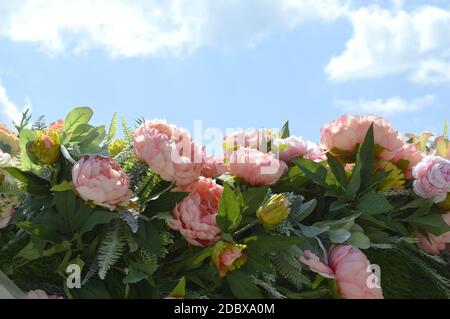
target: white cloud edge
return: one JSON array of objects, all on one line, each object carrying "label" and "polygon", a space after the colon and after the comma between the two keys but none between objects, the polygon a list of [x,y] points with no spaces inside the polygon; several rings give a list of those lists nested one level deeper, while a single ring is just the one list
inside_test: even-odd
[{"label": "white cloud edge", "polygon": [[370,100],[366,99],[352,100],[343,100],[337,99],[333,102],[336,106],[345,112],[352,113],[377,114],[377,115],[390,116],[400,113],[407,113],[419,111],[433,106],[438,99],[433,95],[429,94],[422,97],[409,100],[398,97],[393,97],[385,99],[380,99]]},{"label": "white cloud edge", "polygon": [[27,98],[25,105],[21,108],[16,105],[10,98],[4,85],[3,84],[2,79],[0,79],[0,114],[12,121],[16,123],[19,123],[22,117],[22,112],[27,109],[31,109],[31,101]]}]

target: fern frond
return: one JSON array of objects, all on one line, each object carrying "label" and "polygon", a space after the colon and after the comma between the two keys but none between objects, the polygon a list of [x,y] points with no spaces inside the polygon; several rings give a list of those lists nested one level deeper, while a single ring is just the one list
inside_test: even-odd
[{"label": "fern frond", "polygon": [[133,144],[133,132],[131,128],[129,126],[124,117],[121,117],[121,122],[124,138],[126,147]]},{"label": "fern frond", "polygon": [[101,243],[99,248],[98,263],[99,268],[98,273],[100,278],[104,280],[108,272],[113,265],[118,261],[122,254],[130,236],[131,236],[130,232],[129,227],[124,227],[123,223],[115,223],[106,233]]},{"label": "fern frond", "polygon": [[298,247],[291,247],[291,248],[278,254],[275,259],[274,257],[273,263],[275,266],[278,273],[284,278],[293,284],[297,287],[301,287],[304,285],[310,286],[311,282],[309,278],[302,273],[302,266],[298,258],[302,254]]},{"label": "fern frond", "polygon": [[117,163],[121,165],[125,163],[128,159],[133,158],[135,154],[134,152],[135,152],[132,144],[128,145],[118,154],[114,157],[114,159]]},{"label": "fern frond", "polygon": [[255,283],[266,291],[271,296],[276,299],[286,299],[287,297],[277,290],[278,289],[269,282],[263,280],[257,279],[256,278]]},{"label": "fern frond", "polygon": [[106,151],[113,141],[117,133],[117,112],[115,112],[112,118],[110,123],[108,132],[105,137],[102,143],[103,150],[104,148]]}]

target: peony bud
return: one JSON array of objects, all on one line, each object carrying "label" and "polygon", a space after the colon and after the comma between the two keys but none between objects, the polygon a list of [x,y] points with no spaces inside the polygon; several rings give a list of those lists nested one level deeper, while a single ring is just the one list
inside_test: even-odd
[{"label": "peony bud", "polygon": [[55,130],[51,130],[45,131],[46,130],[36,132],[36,137],[34,141],[30,144],[28,148],[29,152],[37,158],[41,163],[46,164],[52,164],[59,160],[61,154],[60,147],[61,146],[59,133]]},{"label": "peony bud", "polygon": [[257,216],[258,220],[262,223],[267,230],[272,230],[289,216],[290,210],[289,206],[289,202],[286,196],[282,194],[278,194],[272,196],[267,203],[260,207],[257,212]]},{"label": "peony bud", "polygon": [[117,156],[124,148],[124,143],[122,140],[116,139],[109,145],[108,149],[108,153],[113,157]]},{"label": "peony bud", "polygon": [[225,277],[226,273],[240,268],[243,264],[244,265],[247,259],[247,256],[244,252],[246,245],[241,245],[233,243],[220,241],[214,246],[212,254],[212,259],[221,277]]}]

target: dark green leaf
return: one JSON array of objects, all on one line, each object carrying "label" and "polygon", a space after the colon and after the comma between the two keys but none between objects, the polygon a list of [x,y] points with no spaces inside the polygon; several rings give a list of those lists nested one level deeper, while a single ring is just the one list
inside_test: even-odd
[{"label": "dark green leaf", "polygon": [[358,202],[356,208],[362,213],[368,215],[372,215],[383,214],[387,213],[393,209],[393,207],[387,199],[381,194],[374,191],[371,191],[360,198]]},{"label": "dark green leaf", "polygon": [[283,126],[281,130],[281,138],[285,139],[286,138],[290,137],[289,122],[288,120]]},{"label": "dark green leaf", "polygon": [[286,249],[291,246],[296,245],[300,245],[307,239],[303,237],[290,237],[277,235],[275,236],[260,236],[249,238],[248,246],[248,250],[255,254],[262,255],[268,253],[279,251]]},{"label": "dark green leaf", "polygon": [[256,285],[253,278],[238,270],[236,270],[229,273],[226,278],[232,292],[238,299],[262,299],[263,297],[260,291]]}]

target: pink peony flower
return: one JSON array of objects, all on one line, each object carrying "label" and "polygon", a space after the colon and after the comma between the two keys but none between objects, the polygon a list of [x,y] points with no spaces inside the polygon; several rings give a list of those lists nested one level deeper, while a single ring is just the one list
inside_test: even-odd
[{"label": "pink peony flower", "polygon": [[321,141],[325,148],[337,156],[340,151],[346,151],[352,153],[356,151],[357,146],[363,142],[368,130],[373,122],[374,126],[374,136],[375,144],[384,148],[378,155],[379,158],[390,161],[404,144],[400,135],[392,128],[390,124],[380,117],[372,116],[357,116],[343,115],[325,126],[321,130]]},{"label": "pink peony flower", "polygon": [[219,204],[223,191],[223,187],[217,184],[211,179],[202,177],[198,181],[186,186],[179,187],[177,190],[182,191],[189,191],[190,193],[183,201],[176,206],[172,213],[174,218],[168,221],[169,227],[180,232],[191,245],[204,247],[211,245],[217,242],[220,238],[221,231],[216,222],[216,216]]},{"label": "pink peony flower", "polygon": [[[399,149],[392,160],[393,164],[398,164],[400,169],[405,170],[405,179],[412,179],[412,170],[414,166],[415,166],[423,159],[424,155],[416,146],[417,145],[405,143],[402,148]],[[406,167],[402,167],[401,162],[406,160],[408,165]]]},{"label": "pink peony flower", "polygon": [[186,185],[191,183],[199,177],[204,165],[204,151],[193,142],[191,137],[185,132],[173,125],[167,124],[165,121],[157,120],[147,121],[136,130],[134,134],[134,146],[137,158],[146,162],[154,173],[159,174],[165,181],[174,181],[179,185]]},{"label": "pink peony flower", "polygon": [[300,137],[293,136],[283,139],[274,139],[272,144],[279,152],[279,158],[286,163],[290,163],[292,158],[301,157],[316,161],[320,161],[326,159],[323,152],[317,144],[304,140]]},{"label": "pink peony flower", "polygon": [[6,212],[2,212],[2,208],[0,208],[0,230],[6,228],[10,223],[13,215],[15,211],[14,207],[9,207],[11,208],[7,208]]},{"label": "pink peony flower", "polygon": [[[432,255],[438,255],[447,248],[447,244],[450,244],[450,231],[443,234],[436,236],[432,234],[427,234],[427,236],[421,233],[415,233],[418,239],[417,246],[422,250]],[[447,213],[442,216],[445,222],[450,226],[450,213]]]},{"label": "pink peony flower", "polygon": [[72,169],[72,178],[74,187],[84,200],[91,200],[97,205],[109,208],[112,212],[118,206],[126,206],[133,195],[129,189],[130,184],[128,176],[122,171],[120,166],[110,158],[99,156],[86,156],[76,163]]},{"label": "pink peony flower", "polygon": [[63,129],[64,125],[64,121],[62,119],[58,119],[57,121],[51,123],[48,128],[50,129],[48,130],[53,130],[59,132],[61,132]]},{"label": "pink peony flower", "polygon": [[318,273],[327,278],[334,278],[337,284],[339,293],[344,299],[383,299],[383,294],[381,288],[369,288],[368,281],[373,272],[369,272],[370,268],[370,263],[366,256],[359,250],[349,245],[338,245],[332,248],[327,265],[321,262],[318,257],[309,251],[305,251],[304,256],[300,257],[300,261],[310,267],[311,271]]},{"label": "pink peony flower", "polygon": [[441,157],[435,156],[427,156],[413,168],[413,177],[416,179],[413,184],[415,193],[424,198],[432,199],[437,203],[444,201],[450,191],[450,161]]},{"label": "pink peony flower", "polygon": [[227,172],[228,168],[224,165],[224,163],[223,159],[211,157],[208,157],[202,170],[202,175],[206,177],[213,178],[215,178]]},{"label": "pink peony flower", "polygon": [[230,173],[235,176],[242,178],[247,184],[254,186],[269,185],[273,185],[280,179],[287,167],[285,163],[276,159],[271,153],[263,153],[255,149],[245,148],[241,148],[231,154],[230,159]]},{"label": "pink peony flower", "polygon": [[61,297],[54,295],[48,295],[45,291],[38,289],[39,290],[34,290],[30,291],[26,294],[25,299],[32,299],[37,300],[37,299],[41,300],[43,299],[48,300],[65,299]]},{"label": "pink peony flower", "polygon": [[193,195],[199,195],[201,199],[201,205],[207,210],[211,212],[217,212],[219,203],[223,192],[223,187],[217,184],[214,180],[210,178],[200,177],[199,180],[188,185],[178,187],[174,190],[177,191],[188,192]]}]

